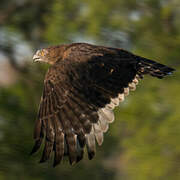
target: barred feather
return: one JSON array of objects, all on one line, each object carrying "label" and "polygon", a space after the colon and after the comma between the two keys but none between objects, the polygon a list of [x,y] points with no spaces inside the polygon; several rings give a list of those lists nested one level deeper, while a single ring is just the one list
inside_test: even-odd
[{"label": "barred feather", "polygon": [[[44,88],[39,107],[38,117],[35,123],[34,136],[35,143],[32,150],[31,154],[35,153],[41,146],[43,139],[45,139],[45,144],[41,160],[41,162],[47,161],[54,150],[54,166],[58,165],[62,160],[64,156],[68,156],[70,164],[73,164],[82,160],[84,153],[84,148],[86,145],[89,159],[91,159],[95,156],[96,148],[96,140],[98,145],[102,145],[104,138],[103,134],[108,130],[109,126],[114,120],[114,116],[113,109],[123,101],[130,91],[134,91],[139,82],[145,74],[149,74],[154,77],[161,78],[172,73],[174,69],[151,60],[149,60],[131,53],[122,49],[99,46],[92,45],[84,43],[75,43],[73,44],[50,47],[39,51],[34,55],[34,60],[38,60],[48,62],[52,65],[47,72],[44,83]],[[44,53],[39,52],[44,51]]]},{"label": "barred feather", "polygon": [[46,133],[45,146],[43,152],[42,158],[41,158],[40,162],[44,162],[49,159],[51,153],[53,149],[54,141],[55,134],[54,129],[54,125],[53,127],[52,121],[49,117],[47,120],[46,118],[46,125],[47,123],[46,128]]},{"label": "barred feather", "polygon": [[175,69],[168,67],[164,65],[148,59],[137,56],[135,57],[141,61],[138,64],[139,72],[137,73],[142,74],[150,74],[150,75],[161,79],[165,76],[172,74],[172,73]]},{"label": "barred feather", "polygon": [[54,148],[55,154],[54,159],[54,163],[53,165],[54,167],[60,163],[63,157],[65,149],[64,137],[63,128],[61,123],[57,116],[54,117],[55,125],[55,133],[56,131],[55,136]]},{"label": "barred feather", "polygon": [[86,134],[86,145],[88,153],[88,158],[91,160],[94,156],[96,151],[95,138],[94,131],[93,128],[89,134]]}]

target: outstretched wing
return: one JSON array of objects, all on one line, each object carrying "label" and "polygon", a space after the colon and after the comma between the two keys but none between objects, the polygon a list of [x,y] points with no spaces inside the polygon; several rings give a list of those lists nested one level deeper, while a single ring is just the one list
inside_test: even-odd
[{"label": "outstretched wing", "polygon": [[84,146],[87,146],[88,156],[91,160],[95,154],[96,148],[96,140],[99,145],[101,145],[103,141],[103,135],[108,129],[109,123],[114,122],[114,116],[113,111],[114,107],[119,105],[119,102],[123,101],[125,96],[129,94],[129,90],[135,90],[138,79],[142,78],[142,75],[148,73],[158,77],[163,77],[173,70],[169,68],[158,64],[153,61],[148,62],[144,60],[140,61],[138,57],[124,51],[116,49],[111,49],[91,47],[80,46],[75,51],[73,48],[65,55],[64,59],[53,65],[47,72],[45,80],[43,93],[40,104],[38,117],[36,121],[34,134],[35,144],[32,153],[36,152],[39,148],[45,136],[45,144],[41,162],[48,160],[53,150],[54,152],[54,166],[60,163],[64,155],[68,155],[70,163],[72,164],[79,161],[83,158]]}]

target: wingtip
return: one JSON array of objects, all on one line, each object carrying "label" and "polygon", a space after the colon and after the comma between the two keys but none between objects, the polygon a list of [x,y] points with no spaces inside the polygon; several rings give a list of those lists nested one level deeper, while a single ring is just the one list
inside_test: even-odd
[{"label": "wingtip", "polygon": [[36,140],[31,152],[30,151],[30,155],[31,155],[37,152],[39,149],[41,145],[42,141],[42,139],[37,139],[39,140]]},{"label": "wingtip", "polygon": [[169,67],[168,66],[168,70],[167,75],[171,75],[175,70],[176,72],[176,69]]},{"label": "wingtip", "polygon": [[69,158],[69,162],[72,167],[74,164],[76,164],[76,160],[73,160]]},{"label": "wingtip", "polygon": [[37,151],[39,148],[38,149],[36,145],[34,145],[34,146],[29,154],[30,156],[37,152]]},{"label": "wingtip", "polygon": [[84,151],[83,150],[77,155],[76,162],[77,163],[83,159]]},{"label": "wingtip", "polygon": [[89,160],[92,160],[95,155],[95,152],[88,152],[88,156]]},{"label": "wingtip", "polygon": [[31,156],[35,153],[34,149],[32,149],[32,151],[28,154]]},{"label": "wingtip", "polygon": [[56,161],[54,161],[53,166],[53,168],[58,167],[56,166],[60,164],[60,162]]},{"label": "wingtip", "polygon": [[44,152],[43,154],[39,162],[39,163],[43,163],[47,161],[49,159],[49,155],[48,157]]},{"label": "wingtip", "polygon": [[77,156],[77,158],[76,163],[77,163],[83,159],[83,157],[79,156]]},{"label": "wingtip", "polygon": [[38,162],[40,163],[44,163],[46,161],[42,159]]}]

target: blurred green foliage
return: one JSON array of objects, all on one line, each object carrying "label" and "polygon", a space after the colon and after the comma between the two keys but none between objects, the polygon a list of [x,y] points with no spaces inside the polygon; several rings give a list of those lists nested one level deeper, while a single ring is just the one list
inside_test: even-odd
[{"label": "blurred green foliage", "polygon": [[180,53],[179,49],[180,45],[180,0],[144,0],[140,1],[128,0],[89,0],[85,1],[79,0],[46,0],[48,1],[38,0],[34,1],[30,0],[18,1],[20,0],[1,0],[0,13],[0,35],[4,29],[8,36],[12,32],[21,38],[21,42],[26,42],[33,52],[40,47],[54,44],[75,42],[80,41],[125,48],[142,56],[153,59],[178,69],[173,75],[162,80],[155,79],[151,77],[145,77],[138,87],[136,92],[132,92],[120,106],[115,110],[116,120],[111,126],[109,131],[105,134],[105,141],[102,146],[97,148],[97,156],[91,161],[87,160],[87,156],[82,162],[74,166],[70,166],[65,159],[63,163],[56,168],[51,168],[51,162],[44,164],[37,164],[41,153],[37,153],[35,156],[31,157],[29,155],[33,142],[32,136],[33,126],[36,116],[38,104],[43,84],[43,79],[47,66],[37,64],[33,64],[25,58],[23,66],[17,64],[13,49],[16,44],[10,43],[10,39],[5,43],[0,43],[0,51],[8,57],[11,64],[17,71],[18,81],[10,86],[0,88],[0,179],[14,180],[17,179],[29,180],[60,179],[98,179],[133,180],[156,179],[161,180],[180,179],[180,97],[179,93],[180,85],[180,67]]}]

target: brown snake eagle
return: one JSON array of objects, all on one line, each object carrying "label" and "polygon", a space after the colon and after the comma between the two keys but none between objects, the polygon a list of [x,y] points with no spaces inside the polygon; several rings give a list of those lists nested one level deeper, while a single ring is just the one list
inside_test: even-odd
[{"label": "brown snake eagle", "polygon": [[96,141],[99,146],[103,143],[103,134],[108,130],[109,124],[114,121],[113,109],[120,104],[129,93],[129,91],[134,91],[139,80],[142,79],[145,74],[149,74],[154,77],[161,78],[172,73],[174,69],[131,53],[122,49],[93,45],[85,43],[75,43],[67,45],[60,45],[42,49],[37,51],[33,58],[34,61],[41,61],[51,64],[45,77],[43,93],[40,102],[38,116],[35,125],[34,136],[35,144],[32,150],[32,154],[36,152],[40,147],[44,139],[45,143],[42,157],[40,162],[44,162],[49,159],[54,150],[54,166],[60,163],[64,155],[68,155],[70,164],[76,163],[83,158],[84,148],[86,145],[89,159],[94,157],[96,149]]}]

